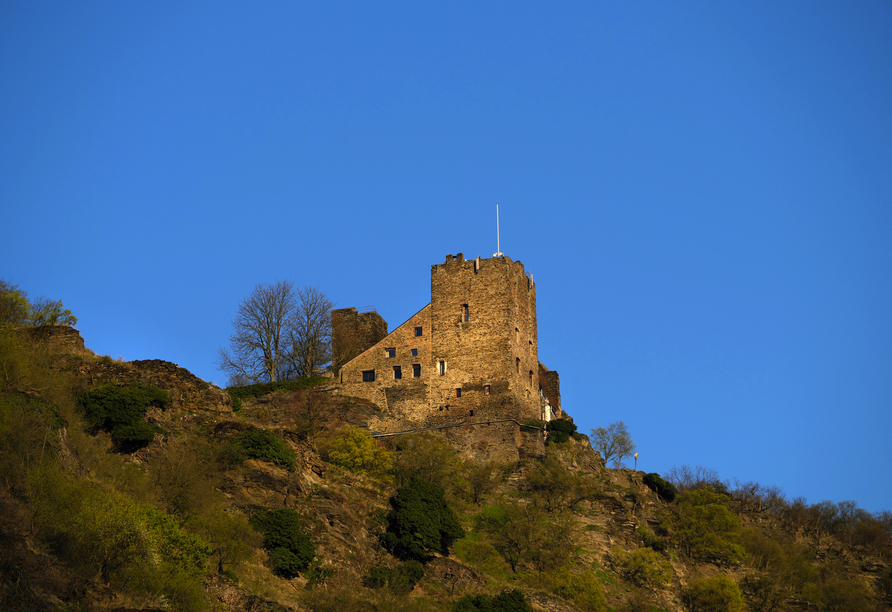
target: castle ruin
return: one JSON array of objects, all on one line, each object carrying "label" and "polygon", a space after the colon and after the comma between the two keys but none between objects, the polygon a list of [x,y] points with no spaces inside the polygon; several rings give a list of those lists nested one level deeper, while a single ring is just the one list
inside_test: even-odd
[{"label": "castle ruin", "polygon": [[431,267],[431,302],[389,334],[385,320],[372,310],[360,313],[355,307],[332,311],[334,370],[338,393],[371,401],[383,409],[387,418],[374,428],[394,431],[458,423],[475,423],[511,419],[522,423],[530,419],[547,420],[560,413],[559,375],[538,361],[538,347],[535,284],[521,262],[502,255],[487,259],[466,260],[461,253]]}]

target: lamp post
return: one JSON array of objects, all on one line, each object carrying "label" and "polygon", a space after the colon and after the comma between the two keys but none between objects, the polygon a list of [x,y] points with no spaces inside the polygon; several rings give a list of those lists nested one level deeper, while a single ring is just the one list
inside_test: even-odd
[{"label": "lamp post", "polygon": [[635,463],[635,469],[637,472],[637,464],[638,454],[637,451],[634,455]]}]

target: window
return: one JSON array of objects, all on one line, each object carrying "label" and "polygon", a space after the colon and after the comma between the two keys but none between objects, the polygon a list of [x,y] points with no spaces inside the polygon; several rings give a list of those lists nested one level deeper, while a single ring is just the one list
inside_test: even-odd
[{"label": "window", "polygon": [[516,372],[520,373],[519,372],[520,364],[520,359],[518,356],[516,359]]},{"label": "window", "polygon": [[393,366],[393,379],[398,380],[402,378],[401,370],[401,366]]},{"label": "window", "polygon": [[418,350],[417,348],[413,348],[412,350],[411,348],[411,356],[416,357],[418,356]]},{"label": "window", "polygon": [[531,340],[529,342],[529,351],[532,352],[533,350],[533,344]]},{"label": "window", "polygon": [[515,338],[518,343],[519,341],[519,330],[516,326],[515,328]]},{"label": "window", "polygon": [[491,390],[491,386],[489,384],[485,384],[487,385],[484,385],[483,392],[485,396],[491,395],[490,394]]},{"label": "window", "polygon": [[375,371],[373,370],[369,370],[367,371],[363,371],[362,374],[363,378],[363,382],[374,382],[375,380]]},{"label": "window", "polygon": [[417,378],[421,377],[421,365],[419,364],[413,364],[412,369],[413,367],[413,378]]},{"label": "window", "polygon": [[442,360],[440,360],[438,365],[439,369],[439,373],[441,376],[445,375],[446,371],[446,361]]},{"label": "window", "polygon": [[531,386],[533,383],[533,371],[529,371],[529,382]]},{"label": "window", "polygon": [[468,322],[469,320],[469,308],[468,304],[464,304],[463,306],[462,304],[462,321],[464,322]]},{"label": "window", "polygon": [[460,398],[462,394],[462,389],[460,388],[456,388],[455,390],[455,394],[456,398]]},{"label": "window", "polygon": [[415,332],[415,336],[418,337],[423,335],[423,327],[418,326],[420,327],[414,327]]},{"label": "window", "polygon": [[394,348],[386,348],[385,350],[385,354],[387,358],[392,358],[396,357],[396,349]]}]

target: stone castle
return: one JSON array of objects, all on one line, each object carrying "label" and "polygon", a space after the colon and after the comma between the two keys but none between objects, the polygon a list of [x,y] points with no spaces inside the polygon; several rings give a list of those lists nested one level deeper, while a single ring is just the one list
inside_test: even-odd
[{"label": "stone castle", "polygon": [[536,292],[532,275],[525,272],[523,264],[500,254],[490,259],[466,260],[461,253],[431,268],[431,302],[389,334],[386,322],[373,309],[362,313],[355,308],[332,310],[334,381],[339,394],[365,399],[381,407],[386,417],[373,429],[395,431],[459,423],[473,424],[512,419],[521,423],[530,419],[548,420],[561,414],[558,373],[545,367],[538,359]]}]

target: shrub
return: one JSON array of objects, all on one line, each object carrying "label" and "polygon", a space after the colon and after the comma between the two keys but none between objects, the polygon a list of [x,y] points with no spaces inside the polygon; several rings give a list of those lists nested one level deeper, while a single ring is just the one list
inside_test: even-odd
[{"label": "shrub", "polygon": [[385,476],[393,464],[393,455],[385,449],[378,447],[369,432],[352,426],[346,426],[337,438],[330,443],[329,450],[329,458],[332,463],[347,470],[358,474],[369,475],[380,478]]},{"label": "shrub", "polygon": [[577,426],[569,420],[563,419],[558,419],[548,422],[548,428],[549,435],[548,440],[548,444],[559,444],[567,442],[570,438],[577,430]]},{"label": "shrub", "polygon": [[363,586],[375,589],[386,588],[397,594],[405,594],[411,592],[424,575],[424,569],[420,562],[414,560],[410,560],[394,568],[378,566],[372,567],[363,580]]},{"label": "shrub", "polygon": [[655,492],[656,492],[660,499],[670,503],[674,501],[678,493],[674,485],[665,480],[658,473],[649,473],[644,476],[643,483]]},{"label": "shrub", "polygon": [[267,460],[285,467],[290,471],[295,471],[295,453],[283,440],[272,432],[265,430],[254,429],[244,432],[235,437],[230,443],[229,447],[224,454],[224,459],[232,463],[239,463],[247,459],[258,459]]},{"label": "shrub", "polygon": [[452,608],[453,612],[533,612],[533,608],[530,606],[522,592],[516,590],[512,590],[493,597],[483,594],[466,596],[456,602]]},{"label": "shrub", "polygon": [[560,569],[548,572],[539,572],[525,575],[522,580],[527,585],[553,594],[571,603],[582,612],[607,612],[607,604],[601,583],[593,573],[587,572],[575,574],[565,567]]},{"label": "shrub", "polygon": [[315,376],[293,381],[282,381],[271,383],[260,383],[251,385],[227,387],[227,391],[232,399],[234,408],[237,405],[241,407],[243,399],[258,397],[281,390],[294,391],[328,383],[329,379],[322,376]]},{"label": "shrub", "polygon": [[490,506],[474,519],[477,530],[485,534],[490,543],[510,566],[513,573],[518,571],[521,566],[529,566],[538,571],[559,567],[566,563],[573,553],[573,540],[575,532],[575,525],[570,513],[548,514],[537,506],[506,502],[500,505]]},{"label": "shrub", "polygon": [[272,510],[265,510],[257,512],[251,520],[252,525],[264,535],[264,546],[269,552],[276,573],[288,579],[298,575],[303,571],[309,568],[315,556],[315,549],[309,536],[301,530],[301,523],[299,515],[293,510],[286,508]]},{"label": "shrub", "polygon": [[684,590],[682,598],[686,609],[690,612],[741,612],[744,608],[744,599],[738,586],[730,577],[723,575],[718,575],[711,578],[697,580],[693,582]]},{"label": "shrub", "polygon": [[386,515],[387,529],[381,537],[381,544],[396,557],[405,560],[412,559],[423,562],[429,559],[434,552],[447,555],[449,546],[465,534],[456,515],[447,504],[442,487],[412,476],[407,484],[400,488],[395,496],[390,499],[392,510]]},{"label": "shrub", "polygon": [[83,413],[88,427],[94,432],[102,430],[112,433],[112,437],[119,450],[123,452],[131,452],[145,446],[153,440],[155,433],[164,433],[159,427],[144,422],[147,409],[152,405],[166,406],[171,400],[168,393],[152,385],[140,384],[119,387],[111,382],[81,394],[77,401],[78,409]]},{"label": "shrub", "polygon": [[671,563],[655,551],[649,548],[640,548],[630,553],[625,552],[621,547],[615,546],[611,551],[611,556],[616,567],[634,582],[643,586],[662,586],[670,583],[673,575]]}]

